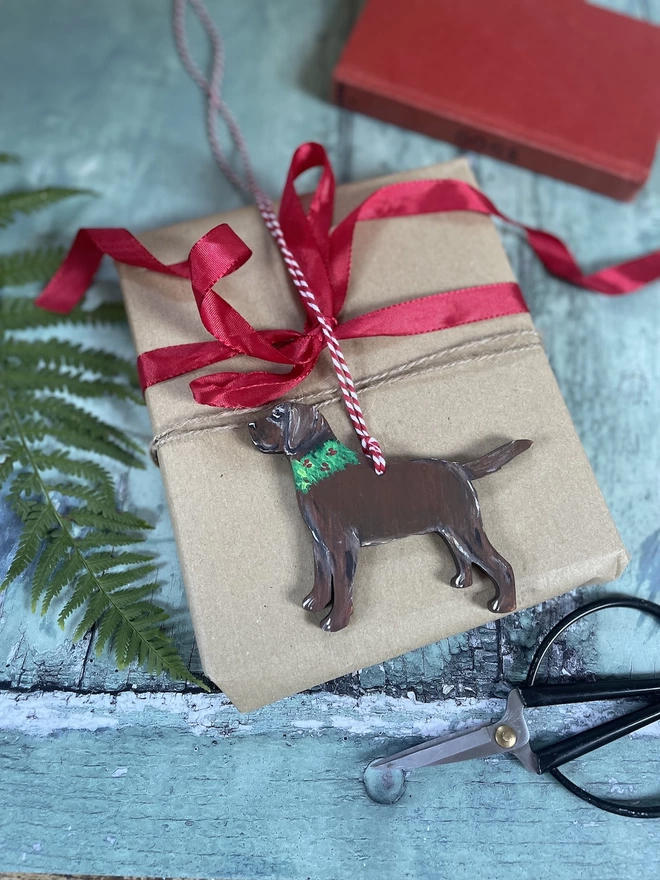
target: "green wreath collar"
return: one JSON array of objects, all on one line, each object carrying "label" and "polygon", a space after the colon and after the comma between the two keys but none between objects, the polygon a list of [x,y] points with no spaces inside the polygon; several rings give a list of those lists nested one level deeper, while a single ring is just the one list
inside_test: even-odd
[{"label": "green wreath collar", "polygon": [[300,459],[290,459],[296,489],[304,494],[308,492],[312,486],[320,482],[335,473],[343,470],[350,466],[359,464],[359,459],[356,453],[336,440],[328,440],[308,453]]}]

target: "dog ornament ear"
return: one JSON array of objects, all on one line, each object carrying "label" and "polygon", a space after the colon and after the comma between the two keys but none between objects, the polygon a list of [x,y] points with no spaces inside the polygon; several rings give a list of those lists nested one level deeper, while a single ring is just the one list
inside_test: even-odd
[{"label": "dog ornament ear", "polygon": [[284,452],[288,455],[294,455],[309,448],[313,443],[323,418],[316,407],[299,404],[287,404],[283,406],[285,410],[283,421]]}]

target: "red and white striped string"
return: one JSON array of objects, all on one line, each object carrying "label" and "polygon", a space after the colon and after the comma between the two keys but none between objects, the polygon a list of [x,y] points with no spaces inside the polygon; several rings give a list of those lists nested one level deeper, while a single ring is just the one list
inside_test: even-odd
[{"label": "red and white striped string", "polygon": [[[349,369],[331,323],[321,310],[300,266],[288,248],[272,202],[258,185],[251,164],[245,140],[239,126],[221,95],[224,66],[224,45],[220,34],[202,0],[173,0],[173,28],[178,53],[187,72],[207,96],[207,131],[212,152],[223,174],[238,188],[254,198],[265,224],[279,248],[288,271],[296,288],[320,326],[326,342],[348,412],[365,454],[372,459],[376,474],[385,473],[386,464],[379,442],[369,433]],[[212,70],[210,79],[206,78],[193,59],[187,41],[185,17],[188,1],[210,40],[212,51]],[[244,173],[244,178],[232,168],[219,141],[216,113],[222,118],[239,155]]]}]

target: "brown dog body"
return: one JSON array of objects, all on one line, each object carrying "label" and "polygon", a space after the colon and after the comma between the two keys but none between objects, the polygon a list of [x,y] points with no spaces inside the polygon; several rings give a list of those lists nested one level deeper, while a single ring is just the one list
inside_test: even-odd
[{"label": "brown dog body", "polygon": [[[313,538],[315,573],[314,587],[302,603],[308,611],[321,611],[331,605],[331,609],[320,625],[327,630],[339,630],[348,624],[353,607],[353,586],[360,546],[384,543],[411,535],[434,532],[444,538],[458,568],[451,585],[460,588],[472,585],[472,565],[478,565],[494,583],[497,595],[488,604],[492,611],[502,613],[513,611],[516,606],[515,583],[511,566],[492,546],[484,531],[477,495],[471,481],[497,470],[530,445],[530,441],[520,440],[504,445],[475,461],[465,464],[437,459],[389,461],[385,473],[379,477],[366,461],[349,465],[297,493],[300,510]],[[307,456],[327,442],[336,440],[327,422],[315,407],[287,403],[278,405],[269,416],[249,426],[254,445],[263,452],[284,452],[292,462],[308,461]]]}]

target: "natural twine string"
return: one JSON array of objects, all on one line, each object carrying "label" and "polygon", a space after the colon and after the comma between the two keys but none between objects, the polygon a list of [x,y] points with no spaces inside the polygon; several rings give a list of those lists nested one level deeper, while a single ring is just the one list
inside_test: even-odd
[{"label": "natural twine string", "polygon": [[[408,378],[440,370],[454,368],[468,364],[496,359],[506,355],[534,350],[541,347],[540,338],[534,329],[511,332],[477,339],[415,359],[404,364],[364,378],[356,383],[359,391],[371,391]],[[153,439],[150,452],[154,461],[158,465],[158,453],[163,446],[175,440],[188,439],[210,432],[229,430],[244,427],[246,423],[259,408],[229,410],[222,414],[201,414],[181,421],[158,433]],[[532,342],[511,345],[497,351],[466,355],[446,362],[442,360],[479,345],[524,338],[534,338]],[[326,391],[290,399],[295,402],[314,404],[321,409],[342,399],[340,392]]]},{"label": "natural twine string", "polygon": [[[185,19],[188,0],[174,0],[173,11],[173,28],[178,52],[184,66],[192,78],[208,97],[207,128],[211,149],[220,169],[234,185],[254,198],[265,224],[279,248],[293,283],[322,330],[348,412],[365,454],[371,458],[377,475],[384,473],[386,465],[379,442],[369,433],[357,395],[353,380],[339,343],[333,331],[333,322],[321,310],[300,266],[288,248],[272,202],[259,186],[255,177],[244,137],[239,126],[221,95],[225,56],[222,38],[202,0],[189,0],[191,6],[210,40],[212,52],[212,69],[210,79],[206,78],[193,60],[187,40]],[[244,178],[234,171],[219,141],[217,126],[217,115],[225,122],[231,139],[237,149],[244,171]]]}]

